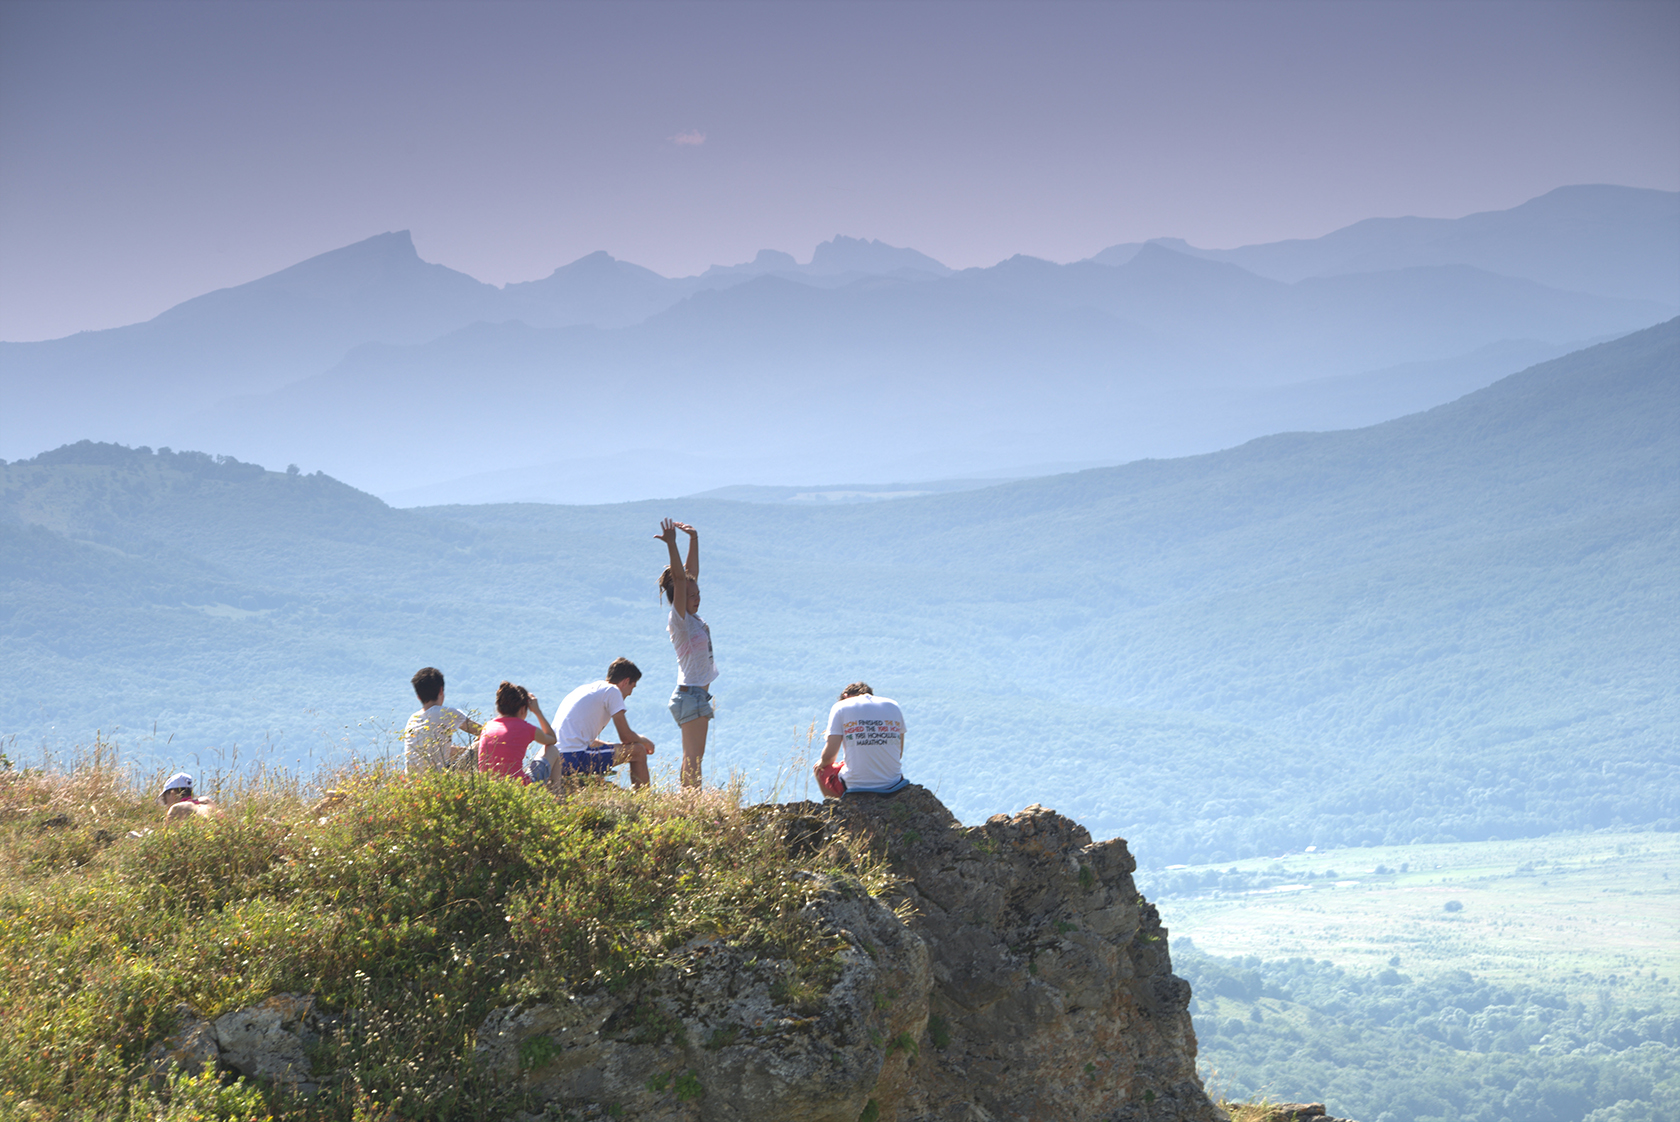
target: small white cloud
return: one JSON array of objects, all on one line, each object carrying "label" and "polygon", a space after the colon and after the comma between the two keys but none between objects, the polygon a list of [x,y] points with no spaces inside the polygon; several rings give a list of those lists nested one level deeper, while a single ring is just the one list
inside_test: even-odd
[{"label": "small white cloud", "polygon": [[673,143],[680,146],[699,146],[704,144],[706,140],[706,134],[698,130],[688,130],[667,138]]}]

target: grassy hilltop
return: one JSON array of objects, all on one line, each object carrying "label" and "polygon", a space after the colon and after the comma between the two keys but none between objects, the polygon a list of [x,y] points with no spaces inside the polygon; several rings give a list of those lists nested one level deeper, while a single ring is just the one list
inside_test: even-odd
[{"label": "grassy hilltop", "polygon": [[[228,818],[161,831],[158,807],[107,760],[92,758],[70,773],[0,771],[0,1058],[0,1117],[24,1119],[258,1119],[502,1118],[522,1104],[517,1094],[500,1092],[473,1065],[473,1032],[493,1008],[581,985],[619,987],[651,969],[668,950],[695,936],[711,936],[791,962],[775,998],[795,1011],[823,996],[836,946],[799,913],[812,882],[793,879],[781,826],[725,790],[640,796],[608,788],[561,803],[508,782],[447,773],[413,780],[353,769],[328,778],[349,798],[328,813],[311,809],[320,788],[274,773],[227,777]],[[307,1102],[278,1087],[177,1077],[166,1086],[151,1078],[147,1047],[182,1022],[181,1002],[213,1017],[282,992],[311,993],[345,1019],[315,1046],[315,1070],[340,1072]],[[840,873],[877,892],[890,880],[882,860],[842,838],[798,867]]]},{"label": "grassy hilltop", "polygon": [[[715,937],[790,965],[771,994],[794,1017],[813,1013],[833,980],[836,945],[800,913],[814,882],[788,875],[796,866],[853,878],[876,895],[892,891],[892,871],[868,840],[838,835],[826,850],[792,856],[783,822],[728,790],[639,796],[603,788],[562,805],[508,783],[455,774],[410,779],[352,768],[305,785],[279,772],[211,777],[231,813],[224,821],[162,829],[152,787],[95,755],[67,774],[0,770],[0,1119],[42,1120],[500,1119],[530,1104],[475,1065],[474,1033],[490,1010],[568,990],[632,985],[688,939]],[[1517,1118],[1548,1122],[1630,1122],[1668,1116],[1679,1099],[1680,1001],[1669,982],[1675,954],[1661,934],[1680,847],[1666,834],[1352,851],[1163,872],[1140,883],[1176,928],[1207,933],[1173,942],[1175,969],[1195,986],[1191,1008],[1209,1090],[1252,1100],[1328,1100],[1334,1114],[1375,1122]],[[280,993],[316,994],[337,1026],[309,1049],[322,1091],[304,1100],[282,1086],[157,1072],[153,1042],[192,1019],[181,1004],[212,1017]],[[704,1089],[680,1064],[658,1087],[675,1101]],[[667,1028],[651,1020],[614,1030],[653,1041]],[[315,802],[328,782],[348,797],[326,809]],[[1236,1118],[1275,1122],[1253,1101]],[[1334,945],[1336,962],[1311,954]]]}]

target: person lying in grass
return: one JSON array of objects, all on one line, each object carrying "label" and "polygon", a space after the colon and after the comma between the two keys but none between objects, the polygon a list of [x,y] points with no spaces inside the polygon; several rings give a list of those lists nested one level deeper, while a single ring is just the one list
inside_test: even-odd
[{"label": "person lying in grass", "polygon": [[164,809],[164,822],[166,826],[182,821],[220,817],[224,812],[209,800],[195,797],[192,776],[185,772],[177,772],[166,781],[157,801]]},{"label": "person lying in grass", "polygon": [[[560,794],[571,776],[604,775],[614,766],[628,763],[633,787],[646,788],[650,781],[647,757],[656,750],[652,741],[634,732],[628,724],[625,705],[643,673],[627,658],[619,657],[608,668],[605,680],[579,686],[566,696],[556,713],[557,744],[547,748],[538,768],[532,769],[533,778],[547,780],[551,789]],[[597,738],[610,721],[615,727],[620,743],[604,743]]]}]

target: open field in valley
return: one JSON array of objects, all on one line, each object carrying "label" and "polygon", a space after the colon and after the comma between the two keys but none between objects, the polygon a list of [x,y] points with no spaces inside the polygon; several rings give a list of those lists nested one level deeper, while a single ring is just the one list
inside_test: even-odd
[{"label": "open field in valley", "polygon": [[[1616,983],[1663,987],[1680,975],[1680,834],[1647,832],[1594,834],[1505,841],[1347,849],[1173,870],[1140,879],[1140,887],[1156,901],[1175,939],[1189,935],[1199,949],[1220,956],[1310,957],[1361,973],[1377,973],[1398,956],[1401,970],[1414,975],[1461,969],[1497,982],[1548,982],[1568,989]],[[1226,888],[1206,884],[1215,874]]]}]

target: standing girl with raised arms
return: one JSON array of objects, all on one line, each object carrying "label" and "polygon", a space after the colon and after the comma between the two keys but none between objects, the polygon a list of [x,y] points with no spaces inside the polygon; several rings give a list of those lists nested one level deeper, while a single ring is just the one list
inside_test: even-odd
[{"label": "standing girl with raised arms", "polygon": [[[668,519],[661,520],[661,532],[656,536],[668,546],[669,564],[658,577],[662,598],[670,600],[671,610],[667,626],[679,663],[679,682],[668,706],[681,731],[683,758],[680,783],[685,787],[700,787],[709,722],[715,714],[708,686],[717,678],[710,629],[696,613],[700,602],[698,583],[698,535],[694,527]],[[678,529],[689,535],[686,564],[680,558],[676,540]]]}]

